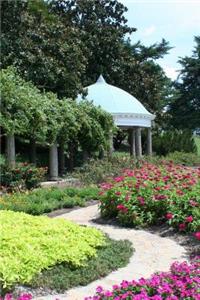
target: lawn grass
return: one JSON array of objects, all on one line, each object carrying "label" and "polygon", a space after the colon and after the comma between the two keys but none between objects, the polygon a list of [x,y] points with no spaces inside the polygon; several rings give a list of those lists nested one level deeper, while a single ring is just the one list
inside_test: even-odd
[{"label": "lawn grass", "polygon": [[102,277],[104,277],[112,271],[122,267],[126,266],[133,252],[132,243],[126,240],[120,240],[118,241],[107,238],[106,242],[107,246],[97,249],[97,256],[92,258],[87,261],[87,265],[79,268],[75,268],[67,264],[63,263],[55,266],[48,270],[43,271],[40,275],[36,276],[30,285],[33,288],[46,288],[54,290],[58,292],[63,292],[68,289],[77,286],[83,286],[89,284],[89,283]]},{"label": "lawn grass", "polygon": [[15,194],[8,194],[0,198],[0,210],[6,210],[19,211],[34,215],[39,215],[51,212],[57,209],[67,208],[71,208],[75,206],[79,206],[81,207],[85,206],[86,202],[87,201],[92,199],[95,200],[99,198],[98,191],[99,193],[98,187],[76,188],[69,188],[60,189],[56,187],[47,189],[43,188],[36,189],[32,191],[13,193]]}]

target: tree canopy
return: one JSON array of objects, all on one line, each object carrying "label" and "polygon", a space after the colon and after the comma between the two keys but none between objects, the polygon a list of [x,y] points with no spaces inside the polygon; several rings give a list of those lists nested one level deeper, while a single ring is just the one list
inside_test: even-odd
[{"label": "tree canopy", "polygon": [[182,68],[180,72],[179,80],[175,84],[174,98],[169,107],[169,112],[171,116],[171,124],[175,127],[181,129],[190,129],[194,130],[200,127],[200,35],[195,38],[195,46],[191,57],[186,56],[186,57],[180,59],[179,62]]},{"label": "tree canopy", "polygon": [[59,98],[67,97],[74,98],[81,92],[83,87],[95,82],[98,77],[102,72],[108,82],[122,88],[136,97],[152,112],[157,114],[158,121],[166,102],[167,94],[170,81],[156,60],[167,54],[170,49],[168,42],[164,40],[147,47],[138,42],[133,44],[130,40],[134,35],[135,28],[129,27],[125,15],[127,8],[117,0],[54,0],[9,0],[1,2],[2,10],[2,67],[5,68],[11,64],[15,66],[22,77],[26,80],[31,81],[41,90],[57,93]]}]

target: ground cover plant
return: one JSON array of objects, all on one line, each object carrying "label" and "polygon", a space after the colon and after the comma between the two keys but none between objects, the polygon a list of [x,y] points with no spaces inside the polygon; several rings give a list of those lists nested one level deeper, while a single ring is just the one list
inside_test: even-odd
[{"label": "ground cover plant", "polygon": [[179,263],[175,261],[171,266],[169,272],[163,272],[152,275],[149,279],[140,278],[140,280],[122,281],[120,285],[113,285],[112,290],[104,290],[102,286],[97,287],[95,296],[87,297],[86,296],[85,300],[120,300],[124,299],[129,300],[193,300],[200,300],[200,258],[197,257],[192,261],[190,263],[186,262]]},{"label": "ground cover plant", "polygon": [[34,215],[38,215],[50,212],[57,209],[70,208],[76,206],[84,206],[87,200],[95,199],[99,199],[98,188],[96,187],[74,188],[70,187],[61,189],[54,187],[50,188],[41,188],[30,191],[14,193],[5,195],[0,198],[0,209],[5,210],[20,211],[28,213]]},{"label": "ground cover plant", "polygon": [[112,271],[122,267],[126,266],[133,252],[132,245],[128,240],[113,240],[106,237],[106,245],[103,247],[99,247],[96,252],[97,255],[92,257],[87,260],[87,265],[79,267],[75,267],[65,263],[60,264],[55,266],[50,269],[44,271],[40,274],[36,276],[29,284],[33,288],[46,288],[54,290],[58,292],[63,292],[70,288],[77,286],[83,286],[88,284],[93,281],[106,276]]},{"label": "ground cover plant", "polygon": [[86,265],[88,259],[95,256],[97,252],[97,248],[104,246],[106,242],[104,234],[95,228],[80,226],[70,221],[62,219],[52,219],[42,216],[33,216],[20,212],[4,211],[0,211],[1,234],[0,253],[0,286],[4,289],[9,288],[18,283],[23,284],[30,282],[35,275],[48,268],[60,263],[65,262],[74,267],[80,267]]},{"label": "ground cover plant", "polygon": [[108,218],[117,218],[121,224],[131,226],[147,226],[166,222],[184,232],[193,232],[199,240],[200,238],[200,188],[200,169],[195,169],[178,165],[168,162],[164,162],[159,165],[152,164],[144,162],[140,167],[133,170],[126,169],[121,175],[106,183],[102,184],[101,199],[100,207],[102,216]]}]

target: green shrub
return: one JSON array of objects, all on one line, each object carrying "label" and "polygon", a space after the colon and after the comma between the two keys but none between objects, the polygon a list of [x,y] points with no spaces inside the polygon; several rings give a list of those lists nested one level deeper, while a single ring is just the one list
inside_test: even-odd
[{"label": "green shrub", "polygon": [[200,156],[194,153],[189,153],[179,152],[177,151],[173,153],[169,153],[165,158],[165,160],[173,161],[173,163],[178,164],[183,164],[189,166],[191,166],[200,165]]},{"label": "green shrub", "polygon": [[96,256],[97,248],[105,245],[105,235],[96,229],[91,227],[84,227],[63,219],[50,219],[47,217],[34,217],[23,213],[8,211],[0,211],[1,234],[0,253],[0,284],[5,288],[17,283],[29,283],[35,275],[48,268],[60,263],[65,262],[75,268],[87,265],[87,260],[92,257]]},{"label": "green shrub", "polygon": [[20,190],[31,189],[37,187],[42,180],[43,180],[47,170],[46,168],[38,168],[33,165],[26,163],[19,163],[14,167],[10,167],[6,165],[4,165],[1,169],[1,185],[5,188],[12,191],[13,190]]},{"label": "green shrub", "polygon": [[61,189],[54,187],[49,189],[41,188],[30,191],[13,193],[14,194],[8,194],[2,197],[0,201],[0,209],[8,210],[19,211],[25,212],[34,215],[39,215],[44,213],[48,213],[56,209],[66,208],[70,208],[76,206],[84,206],[86,201],[92,199],[99,199],[99,193],[98,195],[99,189],[96,187],[92,187],[77,189],[79,188],[67,188]]},{"label": "green shrub", "polygon": [[77,168],[75,172],[74,171],[72,175],[80,179],[80,181],[86,184],[97,184],[107,180],[108,177],[112,177],[117,175],[118,173],[127,168],[134,168],[137,164],[137,160],[132,158],[129,154],[125,153],[114,153],[112,157],[111,158],[107,158],[94,160],[92,159],[81,167]]},{"label": "green shrub", "polygon": [[163,132],[159,135],[157,135],[157,134],[153,136],[153,149],[157,155],[164,155],[164,156],[170,153],[177,151],[182,152],[189,152],[195,153],[197,152],[197,148],[191,131],[189,130],[175,130],[171,131],[167,131]]},{"label": "green shrub", "polygon": [[196,144],[197,150],[198,155],[200,156],[200,136],[195,136],[194,139]]},{"label": "green shrub", "polygon": [[33,288],[37,287],[41,287],[48,288],[52,290],[56,290],[58,292],[62,292],[66,290],[75,286],[79,286],[86,285],[95,280],[99,278],[104,277],[112,271],[125,266],[128,262],[133,252],[132,246],[130,242],[126,240],[121,240],[117,241],[106,238],[106,243],[105,247],[98,248],[96,257],[92,257],[87,261],[87,265],[77,268],[72,267],[68,264],[64,263],[57,265],[48,270],[43,271],[41,274],[36,276],[30,284]]}]

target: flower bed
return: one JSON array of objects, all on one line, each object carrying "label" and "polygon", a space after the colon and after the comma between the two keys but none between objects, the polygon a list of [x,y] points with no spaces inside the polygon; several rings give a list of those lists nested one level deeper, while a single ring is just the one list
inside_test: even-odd
[{"label": "flower bed", "polygon": [[33,298],[31,294],[29,293],[24,293],[16,297],[14,296],[10,293],[8,294],[6,294],[5,297],[1,298],[0,296],[0,300],[15,300],[13,299],[20,300],[31,300]]},{"label": "flower bed", "polygon": [[142,278],[137,281],[134,280],[130,281],[124,281],[119,285],[114,285],[111,291],[104,290],[101,286],[97,287],[97,292],[95,296],[87,297],[86,296],[85,300],[120,300],[124,299],[129,300],[182,300],[186,299],[191,300],[200,300],[200,258],[196,258],[190,263],[185,262],[179,263],[176,262],[172,264],[169,272],[163,272],[152,275],[150,279],[146,279]]},{"label": "flower bed", "polygon": [[106,183],[102,184],[101,199],[100,207],[102,216],[108,218],[117,218],[121,224],[131,226],[145,226],[159,224],[166,222],[182,231],[193,232],[198,240],[200,237],[200,176],[200,169],[194,169],[175,165],[170,162],[168,163],[164,162],[158,166],[148,163],[144,163],[141,167],[134,170],[125,170],[123,174]]}]

